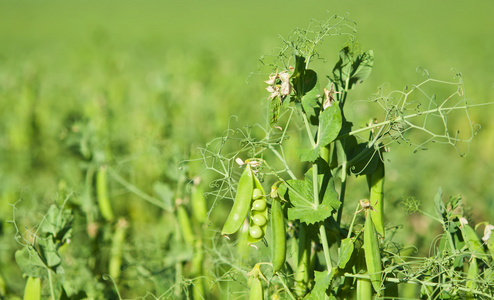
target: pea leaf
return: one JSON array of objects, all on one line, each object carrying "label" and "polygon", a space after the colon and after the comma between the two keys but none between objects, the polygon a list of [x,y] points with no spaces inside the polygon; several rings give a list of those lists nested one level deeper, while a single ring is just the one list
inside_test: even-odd
[{"label": "pea leaf", "polygon": [[334,275],[334,271],[329,274],[325,271],[319,272],[320,271],[316,271],[314,272],[315,276],[315,284],[311,292],[304,299],[312,300],[313,299],[325,299],[325,295],[327,290],[329,289],[332,279]]},{"label": "pea leaf", "polygon": [[334,81],[339,83],[341,87],[345,87],[348,81],[348,90],[352,89],[356,84],[360,83],[370,75],[373,65],[374,59],[374,55],[372,50],[367,51],[357,55],[352,47],[346,45],[339,53],[339,61],[335,65],[334,70],[333,68]]},{"label": "pea leaf", "polygon": [[442,200],[442,190],[439,186],[439,188],[434,199],[434,204],[437,216],[442,220],[446,218],[446,208]]},{"label": "pea leaf", "polygon": [[341,241],[340,251],[340,255],[338,263],[338,267],[341,269],[344,269],[351,258],[354,250],[354,246],[353,242],[351,238],[346,238]]},{"label": "pea leaf", "polygon": [[312,224],[322,221],[331,216],[332,212],[338,208],[340,204],[337,193],[334,187],[334,182],[327,167],[322,159],[318,159],[318,174],[317,178],[319,187],[319,204],[316,206],[314,199],[314,191],[312,173],[312,167],[306,174],[304,180],[288,180],[285,185],[281,185],[278,190],[291,205],[288,209],[288,220],[299,220],[308,224]]},{"label": "pea leaf", "polygon": [[30,277],[34,277],[45,278],[47,274],[47,268],[44,263],[39,256],[35,249],[31,247],[26,247],[22,249],[15,252],[15,259],[17,264],[23,273]]},{"label": "pea leaf", "polygon": [[47,238],[38,240],[39,252],[41,256],[41,257],[47,266],[53,268],[59,266],[62,260],[57,250],[57,249],[56,245],[53,240],[49,235]]},{"label": "pea leaf", "polygon": [[319,121],[317,117],[320,111],[320,104],[318,100],[319,96],[319,83],[317,78],[317,74],[314,70],[307,69],[304,73],[303,84],[303,88],[301,98],[302,105],[303,109],[307,116],[311,124],[318,125]]},{"label": "pea leaf", "polygon": [[303,161],[315,161],[319,157],[320,149],[324,147],[334,141],[338,135],[341,129],[342,125],[342,117],[341,112],[339,106],[335,104],[335,105],[330,106],[320,114],[319,118],[319,122],[318,135],[317,141],[313,147],[303,149],[298,151],[302,162]]}]

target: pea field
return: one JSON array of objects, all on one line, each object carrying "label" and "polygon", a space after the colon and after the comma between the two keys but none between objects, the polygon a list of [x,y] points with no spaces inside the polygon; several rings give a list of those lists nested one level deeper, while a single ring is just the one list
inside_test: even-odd
[{"label": "pea field", "polygon": [[1,0],[0,5],[0,299],[494,299],[494,124],[494,22],[492,1],[308,1],[121,1]]}]

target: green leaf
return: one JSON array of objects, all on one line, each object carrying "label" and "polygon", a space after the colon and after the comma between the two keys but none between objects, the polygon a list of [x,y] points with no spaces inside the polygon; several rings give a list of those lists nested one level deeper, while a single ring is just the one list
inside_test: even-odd
[{"label": "green leaf", "polygon": [[351,47],[345,46],[339,53],[339,59],[334,68],[333,69],[334,81],[338,82],[339,81],[342,87],[345,87],[346,80],[350,77],[351,69],[352,58],[352,54],[350,48]]},{"label": "green leaf", "polygon": [[371,50],[365,52],[358,56],[352,66],[352,71],[351,76],[349,82],[349,89],[353,88],[355,85],[360,83],[369,77],[373,67],[374,57],[373,51]]},{"label": "green leaf", "polygon": [[304,299],[312,300],[313,298],[314,300],[321,299],[325,299],[326,292],[329,288],[334,275],[334,272],[329,273],[329,275],[327,271],[318,272],[320,271],[316,271],[314,272],[315,278],[315,284],[312,290]]},{"label": "green leaf", "polygon": [[342,125],[342,117],[340,109],[338,105],[332,105],[322,112],[319,117],[319,124],[317,141],[314,146],[306,149],[299,150],[299,153],[301,161],[315,161],[319,156],[320,151],[322,147],[324,147],[336,139],[341,129]]},{"label": "green leaf", "polygon": [[444,204],[442,200],[442,190],[439,186],[439,188],[434,199],[434,204],[436,213],[439,219],[442,220],[445,218],[446,214],[446,209]]},{"label": "green leaf", "polygon": [[348,166],[353,174],[364,175],[369,175],[374,173],[381,158],[378,151],[373,147],[368,147],[368,142],[364,142],[356,145],[353,150],[348,156]]},{"label": "green leaf", "polygon": [[17,264],[23,273],[31,277],[36,277],[43,278],[47,276],[47,269],[45,265],[34,248],[30,247],[26,247],[21,250],[17,250],[15,253],[15,259]]},{"label": "green leaf", "polygon": [[340,251],[340,255],[338,263],[338,267],[341,269],[344,269],[351,258],[354,250],[354,244],[351,238],[346,238],[341,241]]},{"label": "green leaf", "polygon": [[52,236],[58,241],[63,241],[70,238],[72,230],[73,215],[71,210],[67,209],[61,210],[55,205],[51,205],[40,227],[41,232],[45,233]]},{"label": "green leaf", "polygon": [[170,187],[169,185],[158,181],[153,184],[153,189],[155,193],[159,198],[159,199],[163,201],[163,206],[164,206],[166,210],[172,211],[173,209],[172,199],[173,199],[174,192]]},{"label": "green leaf", "polygon": [[304,180],[288,180],[285,185],[281,185],[278,190],[280,194],[283,194],[285,199],[289,201],[291,205],[288,209],[288,220],[299,220],[308,224],[312,224],[318,222],[323,221],[330,216],[334,210],[338,209],[340,202],[338,199],[338,195],[334,187],[334,181],[329,172],[323,166],[323,160],[319,159],[317,163],[321,166],[318,169],[319,201],[319,205],[316,205],[314,199],[314,191],[312,175],[312,167],[306,174]]},{"label": "green leaf", "polygon": [[47,238],[43,239],[38,239],[39,251],[43,259],[48,267],[53,268],[58,266],[61,262],[61,258],[59,254],[58,253],[56,245],[50,235]]},{"label": "green leaf", "polygon": [[320,112],[321,106],[319,102],[319,84],[316,72],[309,69],[305,71],[302,86],[301,100],[303,109],[309,120],[312,125],[318,125],[319,121],[317,117]]},{"label": "green leaf", "polygon": [[374,59],[374,55],[372,50],[367,51],[360,54],[356,56],[353,50],[349,46],[345,46],[339,53],[339,61],[335,65],[333,72],[335,82],[339,82],[339,85],[344,89],[348,81],[348,90],[352,89],[355,85],[360,83],[364,80],[370,75],[373,65]]}]

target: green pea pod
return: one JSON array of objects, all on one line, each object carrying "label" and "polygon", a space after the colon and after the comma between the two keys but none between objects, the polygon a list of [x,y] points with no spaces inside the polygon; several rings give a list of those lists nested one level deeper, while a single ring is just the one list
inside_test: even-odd
[{"label": "green pea pod", "polygon": [[250,273],[252,277],[250,285],[250,290],[249,299],[252,300],[260,300],[264,299],[264,296],[262,283],[260,279],[260,275],[261,271],[260,270],[259,265],[256,264],[253,269]]},{"label": "green pea pod", "polygon": [[236,233],[242,225],[244,220],[247,216],[251,205],[252,195],[254,187],[254,176],[251,168],[249,164],[246,164],[246,168],[240,178],[234,203],[231,210],[229,215],[223,227],[222,231],[222,235],[227,235]]},{"label": "green pea pod", "polygon": [[193,295],[193,299],[204,299],[205,295],[204,280],[203,276],[201,276],[203,273],[204,251],[201,239],[198,239],[194,246],[194,253],[193,257],[191,261],[190,276],[197,278],[193,282],[192,291]]},{"label": "green pea pod", "polygon": [[187,246],[192,247],[193,247],[195,242],[196,238],[193,231],[191,222],[190,221],[189,215],[184,205],[179,205],[177,208],[177,217],[182,235],[183,238]]},{"label": "green pea pod", "polygon": [[366,278],[357,278],[356,297],[357,300],[367,300],[372,299],[372,285],[370,280]]},{"label": "green pea pod", "polygon": [[198,222],[202,224],[206,223],[207,217],[207,204],[206,199],[204,196],[204,189],[202,185],[198,184],[193,187],[191,195],[191,199],[192,211],[194,219]]},{"label": "green pea pod", "polygon": [[253,203],[251,211],[250,225],[248,241],[249,244],[252,244],[262,240],[266,232],[267,226],[267,222],[259,223],[258,224],[257,220],[268,220],[268,212],[267,208],[266,197],[264,189],[262,185],[256,176],[254,176],[254,187],[252,195],[252,199],[257,198]]},{"label": "green pea pod", "polygon": [[384,185],[384,175],[385,177],[384,163],[379,159],[378,165],[373,174],[367,175],[367,180],[370,192],[370,198],[369,196],[370,203],[373,207],[375,211],[371,211],[372,220],[377,231],[383,238],[385,234],[384,227],[383,213],[384,205],[384,193],[383,189]]},{"label": "green pea pod", "polygon": [[295,284],[294,291],[298,297],[304,297],[307,293],[309,289],[309,283],[311,271],[310,265],[311,257],[311,241],[308,235],[307,230],[308,232],[307,226],[302,223],[300,225],[298,239],[298,257],[297,261],[298,265],[295,272],[294,277]]},{"label": "green pea pod", "polygon": [[98,170],[96,177],[96,185],[97,199],[100,210],[101,215],[109,222],[113,221],[114,217],[112,208],[108,193],[107,166],[101,166]]},{"label": "green pea pod", "polygon": [[25,288],[23,300],[40,300],[41,298],[41,280],[40,278],[28,277]]},{"label": "green pea pod", "polygon": [[368,213],[371,210],[367,210],[367,212],[364,230],[364,246],[365,260],[367,268],[371,281],[373,287],[375,291],[379,294],[381,289],[381,274],[382,270],[380,250],[379,247],[379,243],[376,230],[372,221],[372,215]]},{"label": "green pea pod", "polygon": [[244,261],[245,262],[248,261],[249,256],[251,248],[252,247],[245,247],[248,243],[249,229],[249,223],[247,219],[245,219],[240,231],[238,238],[237,244],[236,245],[237,253],[237,257],[242,265]]},{"label": "green pea pod", "polygon": [[120,218],[117,222],[115,232],[112,238],[112,243],[110,252],[109,267],[109,273],[112,278],[116,280],[120,277],[121,271],[122,261],[123,247],[125,240],[126,233],[128,226],[128,222],[124,218]]},{"label": "green pea pod", "polygon": [[[271,245],[272,251],[272,256],[273,272],[275,273],[280,270],[283,266],[285,262],[286,258],[286,230],[283,210],[279,196],[278,195],[273,198],[271,209],[271,217],[272,241]],[[276,185],[272,187],[271,195],[273,196],[273,189],[277,189]]]},{"label": "green pea pod", "polygon": [[[477,260],[475,257],[473,257],[468,270],[466,284],[466,288],[470,290],[475,290],[477,286],[477,285],[476,281],[479,274],[479,270]],[[467,299],[475,299],[475,294],[470,292],[467,292]]]}]

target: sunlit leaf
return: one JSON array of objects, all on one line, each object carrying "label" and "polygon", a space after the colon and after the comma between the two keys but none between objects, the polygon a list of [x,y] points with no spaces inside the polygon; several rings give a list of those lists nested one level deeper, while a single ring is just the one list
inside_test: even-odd
[{"label": "sunlit leaf", "polygon": [[331,216],[332,212],[338,208],[340,204],[337,193],[334,187],[333,179],[329,172],[322,174],[323,170],[318,176],[319,204],[316,204],[314,200],[314,189],[312,177],[312,169],[307,172],[304,180],[291,180],[287,181],[287,185],[281,185],[278,190],[289,201],[291,205],[288,209],[288,219],[293,220],[299,220],[308,224],[311,224],[322,221]]},{"label": "sunlit leaf", "polygon": [[329,273],[326,271],[321,272],[317,271],[314,272],[315,280],[314,278],[315,284],[311,292],[303,299],[315,299],[313,300],[320,299],[325,299],[325,295],[327,290],[329,289],[332,279],[334,275],[334,272]]},{"label": "sunlit leaf", "polygon": [[299,151],[301,161],[315,161],[319,156],[320,151],[322,146],[324,147],[335,140],[339,133],[341,129],[342,125],[342,117],[340,109],[338,105],[332,105],[322,112],[319,118],[318,136],[317,141],[313,147],[303,149]]},{"label": "sunlit leaf", "polygon": [[338,264],[339,269],[344,269],[351,258],[354,250],[354,244],[351,238],[346,238],[341,241],[340,252],[340,254]]},{"label": "sunlit leaf", "polygon": [[373,65],[374,59],[374,55],[372,50],[367,51],[355,56],[355,54],[348,45],[342,49],[339,53],[339,61],[335,65],[333,71],[334,81],[339,82],[339,84],[343,89],[348,83],[348,90],[352,89],[356,84],[360,83],[364,80],[370,75]]},{"label": "sunlit leaf", "polygon": [[15,252],[15,259],[17,264],[23,273],[31,277],[36,277],[43,278],[47,276],[47,269],[45,265],[37,253],[34,248],[28,247],[30,248],[26,247],[22,249]]}]

